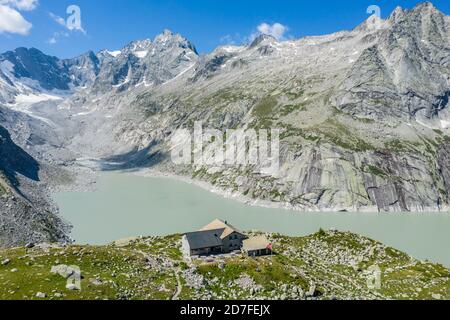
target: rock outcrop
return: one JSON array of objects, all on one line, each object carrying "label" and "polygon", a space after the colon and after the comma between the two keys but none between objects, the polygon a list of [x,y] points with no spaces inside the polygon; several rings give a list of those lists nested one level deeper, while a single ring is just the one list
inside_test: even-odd
[{"label": "rock outcrop", "polygon": [[45,186],[40,181],[40,175],[41,167],[38,162],[13,142],[7,130],[0,126],[0,247],[5,247],[21,245],[31,242],[38,242],[49,241],[53,242],[62,241],[68,241],[66,234],[69,229],[67,225],[55,214],[57,210],[51,203],[47,196]]}]

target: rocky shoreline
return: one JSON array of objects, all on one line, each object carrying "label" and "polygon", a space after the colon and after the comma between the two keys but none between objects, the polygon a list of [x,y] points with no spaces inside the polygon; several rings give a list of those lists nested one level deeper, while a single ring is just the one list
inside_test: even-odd
[{"label": "rocky shoreline", "polygon": [[[146,177],[154,177],[174,179],[185,183],[192,184],[205,190],[229,199],[252,206],[276,209],[283,209],[295,212],[327,212],[331,213],[336,212],[349,212],[372,213],[380,213],[379,208],[375,206],[371,207],[365,207],[361,209],[349,208],[340,209],[332,208],[327,208],[313,209],[303,206],[299,206],[293,205],[287,202],[278,202],[259,199],[253,199],[240,193],[235,191],[222,189],[204,180],[199,180],[185,176],[175,174],[152,169],[139,169],[141,170],[129,172],[129,173]],[[431,213],[436,212],[435,207],[430,208],[425,208],[419,211],[412,211],[412,213]],[[440,212],[450,212],[450,206],[445,205]],[[124,173],[128,173],[125,169]]]}]

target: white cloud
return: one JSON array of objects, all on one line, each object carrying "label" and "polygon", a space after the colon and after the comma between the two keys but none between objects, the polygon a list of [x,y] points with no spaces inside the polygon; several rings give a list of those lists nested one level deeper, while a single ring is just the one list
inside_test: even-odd
[{"label": "white cloud", "polygon": [[15,8],[19,10],[27,11],[31,11],[35,9],[38,5],[38,0],[0,0],[0,5],[4,5]]},{"label": "white cloud", "polygon": [[66,38],[70,36],[68,32],[64,31],[60,31],[62,32],[54,32],[51,38],[48,39],[47,42],[48,43],[52,45],[56,44],[60,39],[66,37]]},{"label": "white cloud", "polygon": [[238,33],[237,33],[233,35],[229,34],[221,37],[219,41],[220,41],[221,44],[233,45],[240,44],[246,40]]},{"label": "white cloud", "polygon": [[0,33],[13,33],[23,35],[27,35],[32,27],[32,24],[25,19],[19,11],[31,11],[35,9],[38,5],[38,0],[0,0]]},{"label": "white cloud", "polygon": [[234,34],[235,35],[229,34],[224,36],[219,39],[220,43],[225,44],[233,45],[253,42],[259,35],[264,34],[269,35],[280,41],[292,38],[292,36],[288,34],[290,28],[280,23],[275,23],[271,25],[267,23],[260,23],[249,36],[242,36],[238,33]]},{"label": "white cloud", "polygon": [[65,27],[66,25],[66,21],[61,17],[52,13],[51,11],[49,14],[52,19],[57,23],[60,25]]},{"label": "white cloud", "polygon": [[269,35],[273,37],[278,40],[285,40],[286,38],[286,34],[289,30],[290,29],[286,26],[279,23],[275,23],[271,25],[266,23],[261,23],[261,24],[257,26],[257,32],[253,33],[250,37],[250,41],[254,40],[258,35],[263,34]]},{"label": "white cloud", "polygon": [[8,6],[0,4],[0,33],[6,32],[9,33],[14,33],[23,35],[27,35],[32,27],[32,24],[25,19],[18,11]]},{"label": "white cloud", "polygon": [[224,35],[226,36],[222,36],[219,41],[222,43],[231,44],[235,44],[235,42],[232,36],[230,35]]}]

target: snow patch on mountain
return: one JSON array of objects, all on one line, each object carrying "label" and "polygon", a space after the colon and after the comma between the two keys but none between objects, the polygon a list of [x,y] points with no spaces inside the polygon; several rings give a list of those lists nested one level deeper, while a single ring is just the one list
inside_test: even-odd
[{"label": "snow patch on mountain", "polygon": [[122,51],[118,50],[114,51],[107,51],[107,53],[114,57],[115,58],[116,58],[121,55]]},{"label": "snow patch on mountain", "polygon": [[42,93],[38,94],[30,93],[32,94],[24,95],[26,94],[21,94],[16,97],[16,100],[15,105],[20,104],[32,104],[44,101],[55,100],[62,100],[63,98],[58,96]]},{"label": "snow patch on mountain", "polygon": [[148,54],[148,50],[144,50],[140,51],[135,51],[134,54],[136,56],[139,58],[141,58],[141,59],[146,57]]}]

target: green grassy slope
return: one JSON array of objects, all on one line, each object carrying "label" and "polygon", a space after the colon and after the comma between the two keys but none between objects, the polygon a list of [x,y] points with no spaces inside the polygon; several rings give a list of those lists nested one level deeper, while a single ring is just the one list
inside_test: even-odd
[{"label": "green grassy slope", "polygon": [[[119,242],[106,246],[74,246],[40,245],[31,249],[19,248],[0,250],[0,299],[201,299],[417,299],[450,299],[450,270],[439,265],[417,261],[405,254],[366,238],[349,233],[322,231],[309,237],[291,238],[279,235],[269,235],[277,254],[254,259],[238,255],[213,259],[205,259],[191,263],[183,261],[180,249],[180,236],[142,238]],[[66,280],[61,276],[50,273],[51,267],[60,264],[79,266],[82,273],[81,290],[66,290]],[[370,289],[367,284],[368,269],[375,264],[381,269],[381,289]],[[37,297],[38,292],[46,296]]]}]

